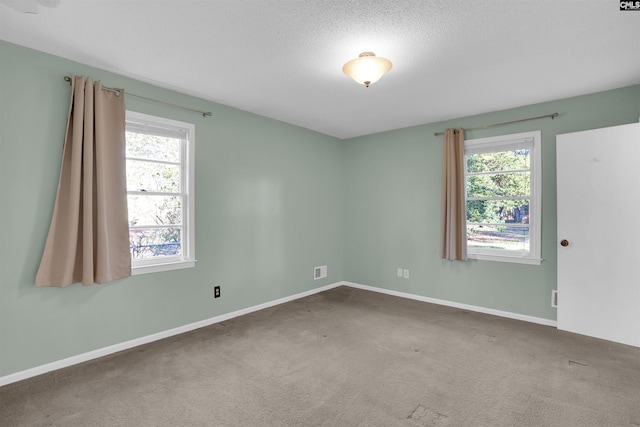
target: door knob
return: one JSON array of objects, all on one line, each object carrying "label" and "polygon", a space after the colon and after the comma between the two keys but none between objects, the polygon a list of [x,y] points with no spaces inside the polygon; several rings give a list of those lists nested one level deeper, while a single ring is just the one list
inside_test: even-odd
[{"label": "door knob", "polygon": [[563,239],[563,241],[562,239],[560,243],[561,245],[561,246],[565,247],[569,245],[569,241],[565,239]]}]

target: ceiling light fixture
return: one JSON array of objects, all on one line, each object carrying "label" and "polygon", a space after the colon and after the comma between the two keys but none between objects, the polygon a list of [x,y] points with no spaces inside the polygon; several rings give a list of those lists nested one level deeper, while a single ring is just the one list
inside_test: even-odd
[{"label": "ceiling light fixture", "polygon": [[367,87],[372,83],[377,81],[393,67],[391,61],[385,58],[375,56],[374,52],[364,52],[359,55],[359,57],[348,62],[342,67],[342,71],[348,76],[358,83],[363,84]]}]

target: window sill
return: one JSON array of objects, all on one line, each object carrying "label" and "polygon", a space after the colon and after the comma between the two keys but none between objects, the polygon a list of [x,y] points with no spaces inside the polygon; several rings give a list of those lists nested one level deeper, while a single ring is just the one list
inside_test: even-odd
[{"label": "window sill", "polygon": [[514,263],[533,265],[540,265],[542,260],[543,259],[538,258],[524,257],[504,256],[472,253],[474,254],[468,254],[467,258],[472,259],[501,262]]},{"label": "window sill", "polygon": [[180,269],[191,268],[195,267],[196,260],[186,260],[182,261],[171,262],[155,264],[132,266],[132,275],[136,275],[159,272],[175,270]]}]

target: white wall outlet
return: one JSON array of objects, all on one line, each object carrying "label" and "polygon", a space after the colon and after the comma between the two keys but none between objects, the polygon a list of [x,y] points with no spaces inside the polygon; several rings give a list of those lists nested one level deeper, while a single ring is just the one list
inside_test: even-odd
[{"label": "white wall outlet", "polygon": [[315,267],[314,270],[314,280],[322,279],[327,277],[327,264],[323,266]]},{"label": "white wall outlet", "polygon": [[552,290],[551,305],[552,307],[557,308],[558,300],[558,294],[557,290]]},{"label": "white wall outlet", "polygon": [[403,270],[402,268],[398,268],[397,271],[397,277],[398,277],[402,278],[403,276]]},{"label": "white wall outlet", "polygon": [[408,269],[404,269],[403,272],[403,278],[408,279],[410,278],[410,273]]}]

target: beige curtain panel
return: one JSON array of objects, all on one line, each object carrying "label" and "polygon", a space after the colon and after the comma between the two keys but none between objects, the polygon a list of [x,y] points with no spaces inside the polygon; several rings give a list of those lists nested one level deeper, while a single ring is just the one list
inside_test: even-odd
[{"label": "beige curtain panel", "polygon": [[94,83],[90,78],[74,76],[71,82],[72,93],[65,137],[62,164],[53,215],[43,254],[35,282],[36,286],[56,286],[61,287],[80,282],[84,285],[96,283],[105,283],[131,275],[131,262],[129,246],[126,185],[125,144],[125,109],[123,91],[118,95],[112,91],[103,90],[100,81]]},{"label": "beige curtain panel", "polygon": [[464,129],[447,129],[444,134],[444,147],[442,171],[441,224],[441,255],[442,259],[461,260],[467,260],[466,225],[465,187],[464,176]]}]

